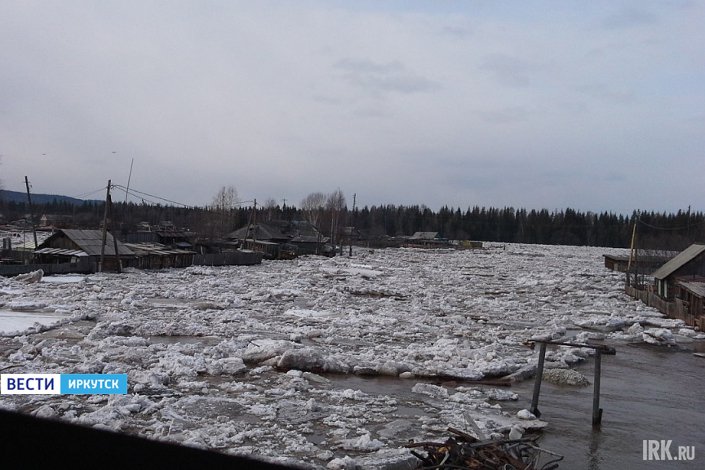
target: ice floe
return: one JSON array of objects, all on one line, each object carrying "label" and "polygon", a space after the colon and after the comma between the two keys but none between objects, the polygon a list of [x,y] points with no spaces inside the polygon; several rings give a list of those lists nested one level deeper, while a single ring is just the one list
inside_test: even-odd
[{"label": "ice floe", "polygon": [[[538,351],[526,345],[532,339],[586,342],[621,341],[669,345],[702,340],[705,336],[623,295],[623,275],[604,269],[602,253],[621,254],[623,250],[583,247],[556,247],[507,244],[505,248],[473,251],[394,249],[373,251],[356,249],[353,258],[305,256],[290,262],[267,261],[253,267],[205,267],[83,276],[44,277],[41,282],[26,283],[16,279],[0,279],[0,368],[17,373],[128,373],[129,395],[117,398],[74,396],[6,396],[0,406],[173,442],[324,468],[373,468],[410,458],[405,442],[443,437],[449,426],[474,430],[486,436],[540,429],[548,424],[540,419],[522,419],[504,408],[527,406],[529,401],[510,390],[474,383],[479,380],[505,377],[522,381],[535,375]],[[545,373],[567,375],[570,367],[591,357],[593,350],[569,347],[551,347],[546,356]]]}]

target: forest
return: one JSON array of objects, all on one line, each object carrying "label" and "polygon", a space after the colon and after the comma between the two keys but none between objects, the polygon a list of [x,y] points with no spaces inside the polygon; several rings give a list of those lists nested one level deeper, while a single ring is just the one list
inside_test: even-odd
[{"label": "forest", "polygon": [[[325,234],[334,234],[339,241],[344,227],[355,227],[359,242],[411,235],[416,232],[438,232],[441,237],[453,240],[473,240],[516,243],[617,247],[629,247],[636,222],[640,248],[680,250],[694,242],[705,241],[705,216],[702,212],[680,211],[674,213],[635,211],[629,215],[606,212],[584,212],[568,208],[552,211],[506,207],[500,208],[475,206],[464,209],[445,206],[436,211],[422,205],[378,205],[348,208],[342,193],[336,194],[338,198],[332,205],[330,195],[314,193],[302,201],[299,208],[292,205],[280,205],[270,200],[261,205],[235,203],[234,195],[221,191],[212,205],[205,207],[184,207],[168,204],[116,202],[111,205],[109,229],[124,234],[133,230],[140,221],[158,225],[168,221],[180,230],[193,232],[203,237],[220,237],[249,223],[277,220],[309,220]],[[81,205],[55,199],[51,202],[33,205],[32,211],[36,225],[43,214],[68,216],[63,228],[98,228],[105,215],[105,203],[100,201],[84,201]],[[0,200],[0,220],[5,224],[31,218],[28,203]]]}]

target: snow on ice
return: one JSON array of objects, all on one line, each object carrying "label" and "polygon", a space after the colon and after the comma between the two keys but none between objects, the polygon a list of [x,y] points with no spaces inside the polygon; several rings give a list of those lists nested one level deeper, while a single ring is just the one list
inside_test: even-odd
[{"label": "snow on ice", "polygon": [[[530,377],[536,369],[537,353],[523,344],[532,338],[559,339],[577,335],[576,342],[605,339],[635,341],[666,345],[702,339],[702,335],[623,295],[623,275],[605,270],[601,254],[624,251],[600,248],[517,245],[492,246],[472,251],[395,249],[370,251],[356,248],[353,258],[305,257],[248,267],[193,267],[185,269],[84,276],[43,277],[39,283],[0,278],[0,370],[16,373],[128,373],[129,393],[123,396],[2,396],[3,407],[162,440],[322,468],[357,468],[410,458],[403,445],[410,440],[444,439],[448,426],[477,430],[487,436],[544,427],[548,423],[505,410],[513,400],[529,400],[506,390],[472,384],[471,380],[511,375],[518,380]],[[562,369],[589,358],[591,350],[562,347],[547,352],[546,369]]]}]

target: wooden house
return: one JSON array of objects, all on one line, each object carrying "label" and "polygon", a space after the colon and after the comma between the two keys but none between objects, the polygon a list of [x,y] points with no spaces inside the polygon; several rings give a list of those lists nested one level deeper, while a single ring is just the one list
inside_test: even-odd
[{"label": "wooden house", "polygon": [[150,269],[181,268],[191,266],[194,262],[195,251],[176,248],[170,248],[164,245],[157,243],[126,243],[125,246],[135,253],[137,260],[135,266],[141,269]]},{"label": "wooden house", "polygon": [[[103,230],[92,230],[62,229],[50,236],[34,251],[35,259],[41,263],[49,263],[70,261],[74,258],[88,258],[94,265],[96,270],[100,270],[101,251],[104,253],[105,265],[101,268],[105,270],[116,270],[120,261],[123,266],[131,265],[135,258],[135,253],[120,242],[113,239],[112,233],[106,232],[105,246],[103,243]],[[115,250],[117,244],[117,255]]]},{"label": "wooden house", "polygon": [[687,280],[688,276],[692,278],[705,276],[705,245],[701,244],[693,244],[663,265],[653,273],[656,294],[663,299],[667,300],[671,300],[675,297],[677,280]]},{"label": "wooden house", "polygon": [[158,244],[170,247],[186,249],[194,248],[193,247],[190,241],[190,235],[182,231],[170,230],[138,230],[135,232],[129,233],[124,237],[128,243],[149,243]]},{"label": "wooden house", "polygon": [[630,296],[642,300],[645,304],[654,307],[671,318],[681,319],[687,324],[705,329],[705,312],[703,308],[703,300],[705,296],[705,244],[693,244],[663,265],[653,273],[654,283],[641,287],[627,283],[625,289]]},{"label": "wooden house", "polygon": [[[631,260],[631,268],[636,269],[639,273],[650,274],[654,272],[664,264],[678,255],[678,251],[646,250],[637,250],[636,256]],[[627,272],[630,266],[630,255],[618,255],[604,254],[604,261],[605,267],[613,271],[622,272]]]},{"label": "wooden house", "polygon": [[275,259],[287,259],[304,254],[323,254],[330,255],[335,253],[327,243],[330,239],[323,236],[313,225],[306,221],[271,221],[246,226],[228,234],[226,238],[232,240],[238,240],[243,248],[263,253],[266,258]]},{"label": "wooden house", "polygon": [[47,227],[60,228],[66,227],[71,225],[73,221],[73,216],[68,215],[43,214],[40,218],[39,226],[47,228]]},{"label": "wooden house", "polygon": [[417,232],[408,238],[404,246],[415,248],[446,248],[450,247],[450,243],[447,239],[440,237],[438,232]]},{"label": "wooden house", "polygon": [[679,280],[676,286],[675,300],[677,317],[683,319],[688,325],[698,326],[701,330],[705,331],[705,278],[697,278],[692,280]]}]

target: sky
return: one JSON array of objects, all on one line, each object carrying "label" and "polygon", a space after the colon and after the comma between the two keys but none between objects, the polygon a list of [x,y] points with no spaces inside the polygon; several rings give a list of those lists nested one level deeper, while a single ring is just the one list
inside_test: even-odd
[{"label": "sky", "polygon": [[221,187],[235,186],[241,200],[298,205],[307,194],[342,189],[350,207],[355,193],[358,206],[383,204],[470,207],[570,208],[598,212],[705,210],[705,1],[334,1],[295,1],[3,0],[0,4],[0,184],[7,190],[24,191],[24,176],[29,176],[33,192],[101,199],[108,180],[126,187],[134,159],[130,188],[188,205],[208,205]]}]

